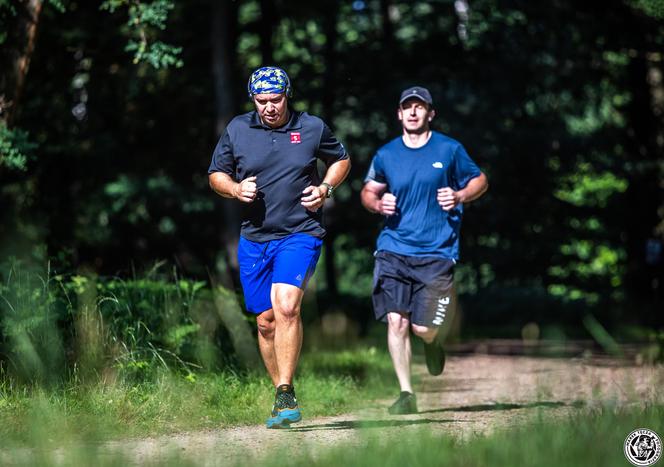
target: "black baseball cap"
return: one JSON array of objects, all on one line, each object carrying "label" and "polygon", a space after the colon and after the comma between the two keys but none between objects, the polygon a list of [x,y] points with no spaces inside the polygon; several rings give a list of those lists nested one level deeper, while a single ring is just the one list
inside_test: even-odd
[{"label": "black baseball cap", "polygon": [[432,106],[433,106],[433,101],[430,92],[426,88],[418,86],[414,86],[406,89],[402,92],[400,97],[399,104],[400,105],[406,100],[410,98],[416,98]]}]

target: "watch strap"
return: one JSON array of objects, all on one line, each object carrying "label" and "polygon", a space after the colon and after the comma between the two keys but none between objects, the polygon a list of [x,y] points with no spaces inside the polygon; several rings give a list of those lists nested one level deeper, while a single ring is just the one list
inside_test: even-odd
[{"label": "watch strap", "polygon": [[334,186],[326,182],[323,182],[320,184],[327,187],[326,198],[331,198],[333,194],[333,192],[335,188]]}]

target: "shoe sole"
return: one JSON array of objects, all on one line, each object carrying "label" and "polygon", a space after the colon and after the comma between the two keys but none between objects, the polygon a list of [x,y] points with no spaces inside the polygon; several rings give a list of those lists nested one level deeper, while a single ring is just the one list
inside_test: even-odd
[{"label": "shoe sole", "polygon": [[302,420],[301,414],[299,409],[289,409],[281,411],[278,415],[269,418],[266,423],[266,427],[269,429],[279,429],[290,428],[291,423],[296,423]]}]

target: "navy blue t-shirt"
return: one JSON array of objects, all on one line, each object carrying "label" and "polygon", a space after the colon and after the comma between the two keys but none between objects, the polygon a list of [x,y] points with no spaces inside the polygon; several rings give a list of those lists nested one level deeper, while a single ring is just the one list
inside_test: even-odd
[{"label": "navy blue t-shirt", "polygon": [[261,122],[256,111],[252,111],[234,118],[228,125],[214,151],[208,173],[224,172],[237,182],[255,175],[258,193],[253,203],[241,203],[242,213],[241,235],[252,241],[263,242],[281,238],[293,233],[306,233],[318,237],[324,236],[325,231],[322,225],[322,210],[311,212],[301,205],[302,190],[311,185],[319,185],[321,181],[317,168],[317,159],[321,159],[327,165],[348,157],[344,147],[321,119],[303,112],[292,111],[288,123],[281,128],[273,129]]},{"label": "navy blue t-shirt", "polygon": [[481,175],[480,170],[468,155],[463,146],[455,140],[437,132],[432,132],[432,136],[424,146],[415,149],[407,147],[400,136],[379,149],[374,157],[365,181],[372,180],[379,183],[387,184],[387,190],[396,197],[397,213],[386,217],[384,226],[377,240],[377,249],[412,256],[435,256],[457,260],[459,256],[459,235],[464,206],[460,205],[448,212],[444,211],[437,201],[437,189],[445,187],[449,187],[456,191],[464,188],[471,179]]}]

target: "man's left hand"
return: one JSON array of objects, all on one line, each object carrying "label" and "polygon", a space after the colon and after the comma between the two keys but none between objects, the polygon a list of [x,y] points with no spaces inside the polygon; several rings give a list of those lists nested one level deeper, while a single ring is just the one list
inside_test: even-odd
[{"label": "man's left hand", "polygon": [[301,199],[301,204],[308,210],[312,212],[316,211],[323,205],[326,198],[326,188],[312,185],[308,187],[303,190],[303,195]]},{"label": "man's left hand", "polygon": [[460,192],[455,191],[448,187],[444,187],[437,190],[437,199],[438,203],[444,211],[449,211],[453,209],[457,206],[463,202],[459,193]]}]

